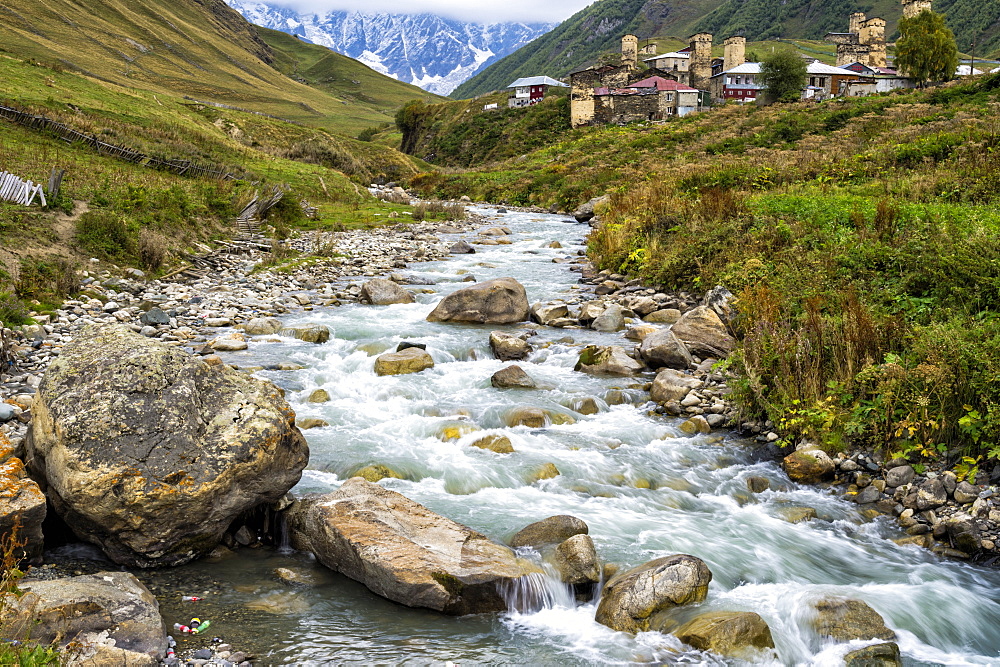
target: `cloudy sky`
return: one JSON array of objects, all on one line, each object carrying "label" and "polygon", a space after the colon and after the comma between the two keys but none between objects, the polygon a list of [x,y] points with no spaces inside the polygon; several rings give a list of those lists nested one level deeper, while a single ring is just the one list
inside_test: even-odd
[{"label": "cloudy sky", "polygon": [[288,6],[303,13],[320,13],[333,10],[361,11],[369,13],[431,13],[472,22],[518,21],[529,22],[560,22],[591,3],[595,0],[382,0],[270,0],[269,4]]}]

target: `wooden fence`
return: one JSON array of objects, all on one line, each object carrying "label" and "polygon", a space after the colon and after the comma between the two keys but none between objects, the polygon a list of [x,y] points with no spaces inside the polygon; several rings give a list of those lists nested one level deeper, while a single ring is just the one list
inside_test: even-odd
[{"label": "wooden fence", "polygon": [[94,136],[83,133],[44,116],[30,114],[8,106],[0,105],[0,117],[34,130],[51,132],[69,143],[81,143],[90,147],[102,154],[109,155],[143,166],[184,175],[226,180],[243,179],[245,175],[238,176],[221,167],[209,167],[195,164],[186,160],[173,160],[145,154],[126,147],[107,143]]},{"label": "wooden fence", "polygon": [[42,208],[47,204],[42,184],[36,184],[29,180],[25,181],[16,176],[5,171],[0,171],[0,199],[25,206],[30,206],[38,196]]}]

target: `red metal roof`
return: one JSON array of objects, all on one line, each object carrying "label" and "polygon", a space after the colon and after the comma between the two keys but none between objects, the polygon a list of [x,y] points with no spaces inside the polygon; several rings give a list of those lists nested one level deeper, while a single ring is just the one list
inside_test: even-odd
[{"label": "red metal roof", "polygon": [[691,88],[673,80],[669,80],[658,76],[653,76],[628,85],[627,88],[654,88],[659,91],[696,92],[696,89]]}]

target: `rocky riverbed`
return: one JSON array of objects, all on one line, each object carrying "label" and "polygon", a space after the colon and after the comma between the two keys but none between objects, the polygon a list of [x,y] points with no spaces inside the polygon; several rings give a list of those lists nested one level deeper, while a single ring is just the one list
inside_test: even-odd
[{"label": "rocky riverbed", "polygon": [[[768,424],[742,423],[728,399],[727,377],[714,366],[734,345],[727,327],[730,295],[720,288],[705,296],[671,293],[606,272],[594,272],[578,249],[553,256],[552,264],[566,264],[582,275],[571,296],[518,306],[517,329],[481,333],[497,360],[521,361],[559,345],[574,350],[578,372],[622,378],[622,387],[572,402],[572,413],[584,416],[622,404],[646,404],[649,411],[677,420],[679,433],[698,438],[739,428],[758,440],[759,450],[770,458],[788,457],[784,466],[793,480],[839,487],[865,511],[895,515],[910,535],[904,541],[934,548],[940,555],[962,558],[989,558],[997,539],[992,486],[958,481],[951,473],[918,472],[902,461],[885,462],[865,453],[825,460],[806,445],[792,457],[772,446],[780,437]],[[495,220],[475,218],[461,222],[408,224],[366,232],[306,235],[292,242],[302,251],[319,253],[280,270],[258,267],[266,253],[216,256],[217,274],[188,282],[147,281],[133,270],[120,277],[105,273],[84,276],[84,296],[37,318],[41,324],[19,332],[15,352],[19,363],[2,385],[6,413],[0,414],[11,455],[24,453],[26,428],[39,408],[49,412],[49,400],[39,406],[34,394],[46,380],[46,370],[87,327],[119,327],[145,339],[196,353],[209,368],[223,365],[254,341],[278,335],[320,345],[331,337],[330,326],[305,322],[311,310],[351,304],[409,303],[435,282],[407,269],[410,262],[437,260],[512,243],[513,232]],[[696,646],[707,633],[701,626],[741,628],[737,634],[757,648],[768,648],[758,619],[733,617],[686,620],[685,643]],[[492,387],[504,389],[538,389],[531,366],[519,375],[506,368],[494,374]],[[417,373],[434,367],[434,359],[417,345],[386,354],[403,354],[402,373]],[[544,428],[565,418],[558,411],[535,409],[507,422],[512,427]],[[245,532],[230,530],[222,541],[233,548],[259,542],[261,526],[248,521]],[[567,558],[592,569],[578,554],[592,552],[578,535],[569,535],[554,547],[572,539]],[[302,365],[283,362],[270,365],[246,365],[243,370],[296,373]],[[610,334],[614,343],[589,344],[575,341],[576,331]],[[744,483],[753,494],[764,493],[774,482],[752,476]],[[245,656],[226,644],[211,653],[221,662]],[[300,428],[329,426],[323,419],[298,419]],[[453,426],[458,440],[475,431],[464,422]],[[503,455],[498,437],[477,446]],[[314,534],[321,519],[311,514],[301,522]],[[447,277],[447,281],[477,282],[473,272]],[[552,463],[551,470],[532,479],[535,484],[560,475]],[[591,575],[580,584],[598,585],[602,577]],[[704,650],[726,651],[705,638]],[[809,520],[808,507],[802,512],[787,520]],[[365,584],[375,591],[387,574]],[[652,488],[650,480],[635,480],[636,488]],[[449,236],[465,232],[465,242]],[[197,661],[213,659],[200,652]],[[23,471],[10,473],[23,481]]]}]

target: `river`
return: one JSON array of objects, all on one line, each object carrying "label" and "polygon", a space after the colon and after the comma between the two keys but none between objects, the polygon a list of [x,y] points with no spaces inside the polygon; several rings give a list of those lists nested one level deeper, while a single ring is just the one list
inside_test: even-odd
[{"label": "river", "polygon": [[[906,665],[1000,663],[1000,571],[939,559],[925,550],[890,541],[904,534],[888,519],[866,520],[853,505],[825,490],[795,485],[773,463],[752,463],[747,443],[730,434],[683,437],[675,420],[649,414],[650,406],[602,400],[610,395],[641,396],[628,386],[643,379],[598,378],[573,371],[581,344],[629,344],[620,335],[583,330],[539,328],[530,360],[521,364],[543,388],[528,391],[492,389],[489,377],[506,364],[493,359],[488,344],[490,329],[522,330],[520,326],[498,327],[429,323],[424,318],[442,296],[465,285],[469,274],[480,280],[512,275],[525,285],[530,302],[573,297],[578,275],[552,259],[576,256],[588,228],[564,217],[481,209],[514,231],[511,245],[477,246],[477,254],[453,256],[449,261],[411,265],[407,273],[437,281],[411,304],[382,307],[352,305],[296,314],[287,323],[322,322],[333,331],[329,343],[314,346],[289,339],[253,342],[248,352],[228,354],[225,360],[247,366],[294,362],[303,370],[258,372],[283,388],[299,416],[324,419],[332,426],[306,431],[312,459],[295,493],[333,491],[360,466],[383,463],[406,477],[380,483],[501,542],[527,524],[559,513],[583,518],[603,560],[629,567],[669,554],[688,553],[705,560],[714,576],[703,610],[757,611],[772,628],[779,664],[835,664],[846,651],[872,642],[823,643],[808,629],[809,602],[829,594],[867,601],[896,633]],[[619,634],[594,622],[595,603],[577,606],[558,593],[547,607],[531,612],[454,618],[391,603],[314,563],[308,555],[244,549],[228,559],[139,575],[157,592],[168,624],[197,616],[213,619],[213,634],[255,654],[258,665],[320,662],[584,664],[639,662],[716,663],[665,634]],[[415,375],[379,378],[373,373],[374,356],[404,341],[425,343],[437,366]],[[503,413],[515,406],[541,407],[573,417],[576,423],[537,429],[504,427]],[[516,453],[503,455],[467,446],[486,431],[509,435]],[[318,580],[315,587],[293,588],[272,578],[278,566],[304,569]],[[529,484],[525,480],[544,463],[555,463],[560,476]],[[817,519],[791,524],[784,514],[797,507],[815,507]],[[749,476],[767,476],[772,490],[752,495],[745,484]],[[599,413],[583,416],[571,408],[585,397],[598,398]],[[455,441],[438,437],[446,426],[480,429]],[[307,403],[307,396],[319,387],[331,394],[329,403]],[[203,602],[180,603],[179,594],[208,594]],[[181,639],[181,648],[208,638]]]}]

